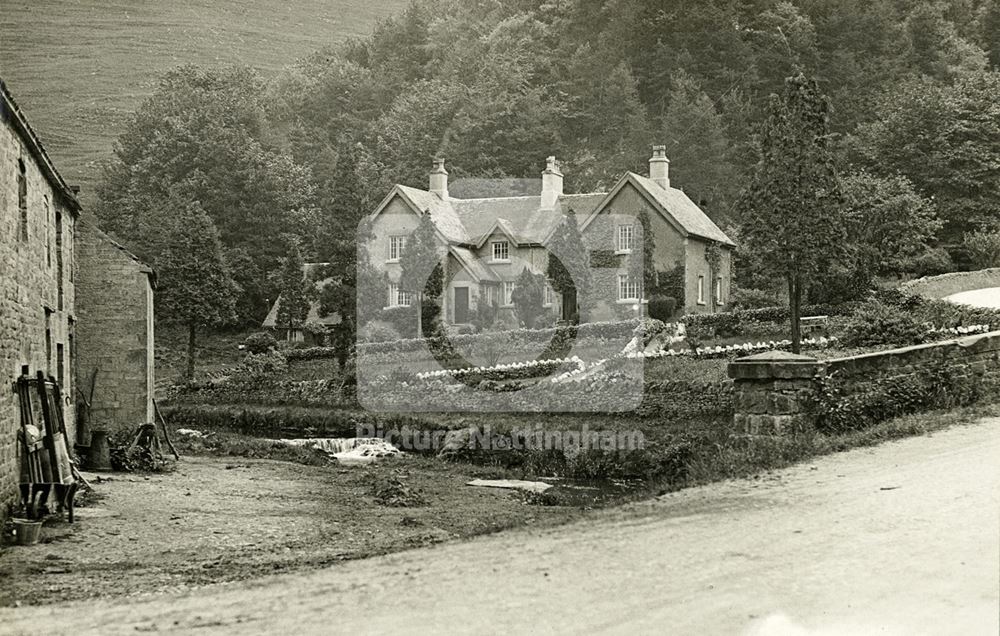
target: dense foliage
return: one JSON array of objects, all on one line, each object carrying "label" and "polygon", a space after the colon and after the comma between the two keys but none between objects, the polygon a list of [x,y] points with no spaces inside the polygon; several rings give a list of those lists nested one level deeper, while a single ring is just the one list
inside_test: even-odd
[{"label": "dense foliage", "polygon": [[[849,252],[844,270],[834,270],[839,298],[864,289],[871,273],[932,272],[951,266],[943,245],[960,266],[970,264],[961,244],[963,235],[996,223],[1000,198],[1000,53],[997,0],[942,3],[931,0],[758,0],[746,4],[727,0],[667,4],[636,0],[490,0],[416,0],[404,13],[379,25],[371,35],[315,54],[269,82],[247,69],[204,70],[188,67],[171,72],[126,124],[99,191],[98,214],[103,225],[141,255],[150,259],[163,224],[162,202],[173,187],[184,186],[218,228],[225,257],[239,286],[238,317],[245,322],[259,322],[277,291],[271,276],[283,254],[281,234],[302,238],[305,260],[334,263],[339,280],[333,291],[350,331],[357,322],[344,299],[366,275],[353,274],[358,223],[397,182],[424,188],[431,157],[444,156],[456,181],[466,176],[537,178],[543,156],[559,156],[569,193],[606,188],[625,170],[644,171],[651,143],[666,144],[673,180],[736,238],[753,226],[734,204],[750,182],[762,138],[754,133],[770,115],[767,96],[781,92],[789,76],[813,77],[829,100],[827,133],[818,137],[847,181],[848,203],[866,223],[846,226],[852,246],[880,237],[899,238],[875,252]],[[765,288],[751,254],[739,253],[735,270],[744,287]],[[913,218],[915,232],[896,234],[901,222]],[[935,214],[946,221],[942,230],[932,225]],[[683,296],[659,289],[683,306]]]}]

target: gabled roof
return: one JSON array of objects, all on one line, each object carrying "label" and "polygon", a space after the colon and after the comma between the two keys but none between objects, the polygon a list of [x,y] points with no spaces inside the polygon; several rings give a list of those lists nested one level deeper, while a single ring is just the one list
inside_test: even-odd
[{"label": "gabled roof", "polygon": [[494,270],[484,263],[478,258],[467,248],[459,246],[450,246],[449,251],[477,282],[487,281],[492,282],[498,282],[501,280]]},{"label": "gabled roof", "polygon": [[541,196],[520,196],[462,199],[441,197],[428,191],[397,184],[373,213],[373,219],[398,195],[417,214],[429,213],[443,239],[451,245],[481,247],[490,236],[499,229],[518,245],[544,245],[565,215],[572,211],[582,222],[581,231],[608,205],[625,185],[631,183],[681,234],[734,246],[733,241],[680,189],[661,187],[646,177],[630,172],[625,174],[610,192],[560,195],[554,209],[541,209]]},{"label": "gabled roof", "polygon": [[[335,312],[329,315],[321,316],[319,312],[320,304],[317,299],[311,302],[305,322],[315,322],[329,326],[340,324],[342,319],[339,313]],[[261,327],[274,329],[277,325],[277,317],[281,296],[273,303]],[[321,267],[329,265],[329,263],[304,263],[302,269],[304,279],[312,279]],[[326,283],[332,280],[332,278],[325,278],[314,283],[317,292],[322,290]]]},{"label": "gabled roof", "polygon": [[498,218],[490,227],[479,239],[475,244],[476,248],[481,248],[490,237],[498,232],[507,236],[510,240],[516,244],[521,244],[527,242],[521,240],[519,234],[507,219],[502,218]]},{"label": "gabled roof", "polygon": [[155,291],[157,284],[157,279],[155,271],[138,257],[108,235],[84,216],[79,223],[80,232],[92,231],[96,237],[121,252],[125,257],[134,262],[139,266],[139,270],[148,276],[151,286]]},{"label": "gabled roof", "polygon": [[71,212],[75,215],[81,210],[80,204],[71,188],[67,185],[47,154],[40,140],[30,125],[3,81],[0,78],[0,121],[9,122],[22,139],[43,174],[55,192],[60,195]]},{"label": "gabled roof", "polygon": [[627,184],[631,184],[684,235],[719,242],[729,246],[735,246],[735,244],[683,191],[675,188],[663,188],[650,179],[629,171],[619,181],[601,204],[594,209],[581,227],[582,232],[621,190]]},{"label": "gabled roof", "polygon": [[426,212],[430,214],[435,226],[438,231],[447,242],[467,243],[468,238],[464,228],[458,216],[448,200],[444,200],[434,193],[402,185],[396,185],[371,216],[377,216],[396,196],[400,196],[418,216]]}]

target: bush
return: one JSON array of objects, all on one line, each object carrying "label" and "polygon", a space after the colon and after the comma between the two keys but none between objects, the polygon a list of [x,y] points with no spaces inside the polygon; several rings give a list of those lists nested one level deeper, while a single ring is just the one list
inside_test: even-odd
[{"label": "bush", "polygon": [[371,343],[394,342],[401,339],[400,333],[392,323],[379,320],[375,320],[368,323],[359,330],[359,340],[362,342]]},{"label": "bush", "polygon": [[244,342],[247,351],[252,354],[263,354],[275,350],[278,346],[278,342],[271,332],[257,332],[248,336]]},{"label": "bush", "polygon": [[389,307],[380,311],[378,320],[392,326],[399,335],[397,337],[404,337],[409,338],[416,337],[416,326],[417,320],[416,305],[404,306]]},{"label": "bush", "polygon": [[648,314],[651,318],[665,322],[670,322],[676,312],[677,302],[674,297],[657,295],[651,298],[648,303]]},{"label": "bush", "polygon": [[733,311],[759,309],[780,306],[782,301],[776,293],[767,290],[748,288],[749,289],[738,288],[731,295],[730,303]]},{"label": "bush", "polygon": [[846,346],[867,347],[889,345],[905,346],[919,344],[927,340],[928,329],[910,313],[899,308],[876,301],[871,301],[856,311],[847,323],[842,341]]},{"label": "bush", "polygon": [[991,268],[1000,266],[1000,228],[991,230],[982,230],[972,233],[965,234],[963,238],[964,246],[972,265],[977,269]]},{"label": "bush", "polygon": [[942,248],[933,248],[926,251],[913,259],[908,268],[912,272],[919,277],[932,276],[954,271],[955,266],[950,255],[946,249]]},{"label": "bush", "polygon": [[231,381],[249,384],[258,384],[276,381],[281,379],[287,371],[287,360],[284,354],[276,350],[261,354],[249,354],[237,365],[230,372]]},{"label": "bush", "polygon": [[880,422],[904,415],[935,409],[950,408],[972,404],[985,395],[995,395],[995,387],[987,386],[980,377],[970,377],[962,365],[952,365],[923,368],[911,375],[901,376],[890,374],[860,385],[852,384],[846,387],[832,378],[819,379],[816,401],[817,428],[824,433],[841,433],[864,429]]}]

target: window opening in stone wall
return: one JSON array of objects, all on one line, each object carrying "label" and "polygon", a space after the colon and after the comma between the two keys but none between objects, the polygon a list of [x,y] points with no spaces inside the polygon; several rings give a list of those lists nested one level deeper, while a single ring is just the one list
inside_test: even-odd
[{"label": "window opening in stone wall", "polygon": [[63,283],[63,274],[64,276],[63,265],[64,261],[63,256],[62,218],[62,214],[57,211],[55,216],[56,250],[58,298],[58,309],[63,311],[63,298],[64,294]]},{"label": "window opening in stone wall", "polygon": [[26,167],[22,159],[18,159],[18,175],[17,182],[18,190],[19,224],[19,230],[18,235],[21,241],[28,241],[28,233],[27,190]]}]

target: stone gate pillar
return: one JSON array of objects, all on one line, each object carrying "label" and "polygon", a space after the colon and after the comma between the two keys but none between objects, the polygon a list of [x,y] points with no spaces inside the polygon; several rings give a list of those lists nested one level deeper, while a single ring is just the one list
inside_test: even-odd
[{"label": "stone gate pillar", "polygon": [[812,380],[825,372],[825,365],[817,359],[807,356],[778,351],[773,351],[737,359],[728,365],[728,375],[734,379],[734,423],[737,429],[753,435],[784,435],[807,431],[812,428],[815,422],[809,407],[815,388]]}]

